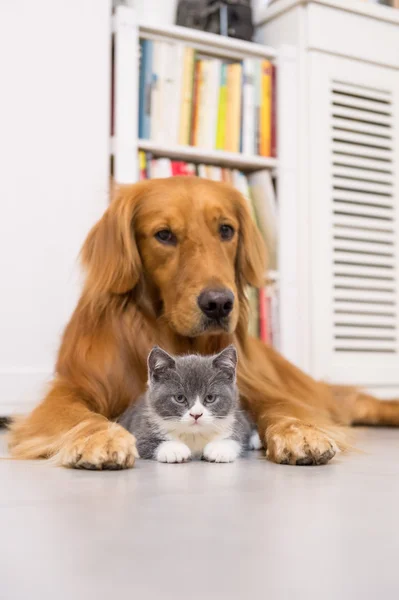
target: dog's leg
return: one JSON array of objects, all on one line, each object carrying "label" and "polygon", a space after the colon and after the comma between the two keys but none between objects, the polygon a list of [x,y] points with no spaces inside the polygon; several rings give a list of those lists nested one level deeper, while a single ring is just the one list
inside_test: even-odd
[{"label": "dog's leg", "polygon": [[10,427],[9,447],[12,457],[25,459],[50,458],[56,464],[69,467],[92,469],[119,469],[132,467],[137,454],[134,437],[120,426],[100,414],[94,412],[65,383],[55,381],[46,398],[28,417],[17,419]]},{"label": "dog's leg", "polygon": [[238,378],[238,385],[243,397],[243,402],[252,414],[257,425],[260,437],[265,443],[267,459],[282,464],[301,465],[324,464],[333,458],[337,450],[347,448],[346,433],[340,425],[351,422],[343,419],[337,410],[334,414],[335,399],[328,385],[317,382],[287,361],[274,350],[262,344],[259,340],[251,339],[251,344],[248,361],[243,352],[240,356]]},{"label": "dog's leg", "polygon": [[265,441],[266,457],[270,460],[280,464],[303,465],[323,465],[333,458],[337,451],[346,447],[345,436],[339,428],[333,425],[328,418],[323,419],[304,407],[298,406],[294,400],[280,398],[278,412],[275,405],[276,398],[270,395],[270,407],[268,402],[264,402],[264,410],[256,419],[261,439]]},{"label": "dog's leg", "polygon": [[370,395],[359,392],[351,404],[351,418],[352,424],[357,425],[388,426],[399,426],[399,400],[380,400]]}]

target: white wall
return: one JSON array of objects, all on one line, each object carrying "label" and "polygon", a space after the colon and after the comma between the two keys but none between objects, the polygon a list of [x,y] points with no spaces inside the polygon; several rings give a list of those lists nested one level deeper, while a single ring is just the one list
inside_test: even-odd
[{"label": "white wall", "polygon": [[107,203],[109,111],[109,56],[110,0],[1,0],[0,12],[0,249],[0,415],[22,410],[38,399],[46,380],[50,377],[61,332],[75,304],[79,290],[76,258],[88,229],[103,211]]}]

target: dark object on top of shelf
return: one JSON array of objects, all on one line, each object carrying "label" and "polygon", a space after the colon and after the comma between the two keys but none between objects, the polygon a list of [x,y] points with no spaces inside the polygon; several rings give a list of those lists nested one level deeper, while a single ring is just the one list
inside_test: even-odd
[{"label": "dark object on top of shelf", "polygon": [[210,32],[244,40],[251,41],[254,29],[252,19],[251,0],[179,0],[178,4],[176,22],[178,25]]}]

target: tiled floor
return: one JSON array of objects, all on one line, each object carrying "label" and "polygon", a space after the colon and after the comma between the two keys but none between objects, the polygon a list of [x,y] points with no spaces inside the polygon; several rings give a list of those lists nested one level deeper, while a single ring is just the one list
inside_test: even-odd
[{"label": "tiled floor", "polygon": [[[335,459],[330,465],[319,467],[276,466],[255,455],[229,465],[196,462],[182,465],[167,465],[141,461],[134,470],[123,472],[87,472],[54,468],[43,462],[0,461],[0,599],[5,600],[100,600],[105,599],[182,600],[243,600],[259,598],[267,600],[358,600],[399,599],[399,430],[358,430],[357,443],[365,452]],[[5,457],[4,435],[0,440]]]}]

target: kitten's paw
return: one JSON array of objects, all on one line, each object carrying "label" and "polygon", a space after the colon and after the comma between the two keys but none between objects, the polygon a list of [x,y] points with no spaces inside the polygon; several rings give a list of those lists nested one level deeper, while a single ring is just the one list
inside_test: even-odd
[{"label": "kitten's paw", "polygon": [[203,454],[204,459],[210,462],[215,462],[224,463],[233,462],[239,455],[241,451],[241,446],[237,441],[233,440],[222,440],[210,442],[205,446]]},{"label": "kitten's paw", "polygon": [[248,446],[249,450],[258,450],[262,449],[263,445],[258,432],[257,431],[253,431],[249,439]]},{"label": "kitten's paw", "polygon": [[161,443],[156,452],[156,457],[157,461],[165,463],[178,463],[187,462],[191,457],[191,452],[188,446],[181,442],[177,441],[167,441],[162,443]]}]

